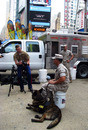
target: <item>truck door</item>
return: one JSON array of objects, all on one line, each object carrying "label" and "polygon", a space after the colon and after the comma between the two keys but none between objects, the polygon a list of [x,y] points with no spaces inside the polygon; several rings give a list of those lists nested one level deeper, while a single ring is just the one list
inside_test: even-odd
[{"label": "truck door", "polygon": [[39,69],[44,68],[44,48],[42,42],[40,45],[38,41],[26,41],[26,52],[29,54],[30,58],[30,65],[31,69]]},{"label": "truck door", "polygon": [[22,46],[20,40],[19,42],[15,41],[10,41],[12,42],[8,42],[5,46],[4,44],[3,49],[2,55],[5,57],[0,58],[0,70],[11,70],[13,64],[14,66],[15,63],[13,59],[13,56],[16,51],[15,48],[15,47],[18,43],[21,47]]},{"label": "truck door", "polygon": [[52,56],[55,56],[55,54],[58,54],[58,42],[52,42]]}]

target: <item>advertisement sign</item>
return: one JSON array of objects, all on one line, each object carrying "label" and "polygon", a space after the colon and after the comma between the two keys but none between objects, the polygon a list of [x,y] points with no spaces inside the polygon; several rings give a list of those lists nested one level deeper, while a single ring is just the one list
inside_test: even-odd
[{"label": "advertisement sign", "polygon": [[32,24],[30,20],[28,25],[29,35],[29,39],[32,40]]},{"label": "advertisement sign", "polygon": [[31,13],[30,11],[30,17],[31,21],[36,22],[48,22],[49,24],[50,20],[50,12],[42,12],[38,11],[40,12],[36,11],[32,11]]},{"label": "advertisement sign", "polygon": [[41,32],[45,32],[46,30],[46,28],[42,27],[36,27],[32,25],[32,30],[34,31]]},{"label": "advertisement sign", "polygon": [[39,4],[50,6],[51,6],[51,0],[30,0],[30,4],[36,4],[34,3]]},{"label": "advertisement sign", "polygon": [[32,23],[32,25],[36,25],[35,26],[37,25],[45,27],[50,27],[50,17],[51,7],[37,6],[30,5],[30,12],[29,10],[30,15],[30,19]]},{"label": "advertisement sign", "polygon": [[26,39],[26,30],[24,25],[21,25],[22,31],[22,39]]},{"label": "advertisement sign", "polygon": [[51,7],[40,6],[36,6],[30,5],[30,11],[38,11],[42,12],[40,11],[45,12],[51,12]]},{"label": "advertisement sign", "polygon": [[10,20],[7,22],[8,33],[9,32],[10,39],[15,39],[15,34],[13,22]]},{"label": "advertisement sign", "polygon": [[15,24],[17,33],[18,39],[22,39],[22,31],[20,19],[16,19]]}]

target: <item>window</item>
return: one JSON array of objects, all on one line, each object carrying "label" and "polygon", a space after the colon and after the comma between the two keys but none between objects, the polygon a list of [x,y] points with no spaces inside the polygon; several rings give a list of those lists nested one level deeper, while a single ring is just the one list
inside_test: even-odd
[{"label": "window", "polygon": [[73,54],[77,54],[78,52],[78,45],[72,45],[72,46],[71,50]]},{"label": "window", "polygon": [[82,46],[82,54],[88,54],[88,46]]},{"label": "window", "polygon": [[63,49],[64,51],[64,45],[61,45],[60,48],[60,53]]},{"label": "window", "polygon": [[39,44],[40,43],[36,42],[27,41],[26,44],[26,51],[29,52],[39,52]]},{"label": "window", "polygon": [[15,42],[10,42],[6,45],[4,49],[5,51],[5,53],[14,52],[16,52],[15,46],[18,45],[22,46],[21,45],[21,42],[17,42],[13,41]]}]

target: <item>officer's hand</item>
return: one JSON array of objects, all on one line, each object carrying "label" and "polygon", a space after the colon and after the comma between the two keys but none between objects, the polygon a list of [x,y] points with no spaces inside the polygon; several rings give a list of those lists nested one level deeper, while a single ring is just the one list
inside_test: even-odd
[{"label": "officer's hand", "polygon": [[22,61],[19,61],[19,65],[22,65]]},{"label": "officer's hand", "polygon": [[71,60],[67,60],[67,63],[71,62],[69,61]]},{"label": "officer's hand", "polygon": [[54,84],[55,81],[53,80],[51,80],[47,83],[52,84]]}]

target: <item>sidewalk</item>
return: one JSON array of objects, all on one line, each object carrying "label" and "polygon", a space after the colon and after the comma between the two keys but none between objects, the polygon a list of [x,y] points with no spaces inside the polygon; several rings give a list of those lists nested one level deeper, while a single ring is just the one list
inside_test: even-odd
[{"label": "sidewalk", "polygon": [[[34,118],[35,114],[37,114],[36,112],[29,110],[26,109],[27,104],[32,102],[31,95],[31,93],[30,92],[22,93],[19,91],[19,86],[14,86],[14,88],[11,92],[9,98],[8,95],[9,85],[3,85],[5,86],[0,86],[0,130],[46,130],[46,128],[50,123],[52,121],[45,121],[42,123],[33,123],[31,122],[31,118]],[[61,122],[52,130],[88,130],[88,92],[88,79],[76,79],[71,83],[67,92],[66,99],[66,106],[63,110],[62,108],[62,118]],[[33,89],[40,89],[42,84],[42,83],[40,84],[33,84]],[[26,85],[25,88],[26,92],[28,89],[28,88]]]}]

